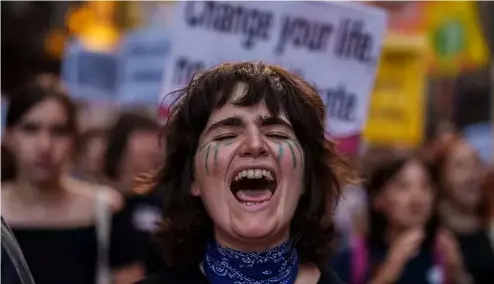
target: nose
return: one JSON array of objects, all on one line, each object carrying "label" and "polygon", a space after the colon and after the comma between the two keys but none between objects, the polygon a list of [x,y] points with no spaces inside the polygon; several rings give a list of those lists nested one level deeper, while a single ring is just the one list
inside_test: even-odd
[{"label": "nose", "polygon": [[419,186],[415,186],[413,190],[412,191],[412,199],[416,202],[422,202],[427,199],[430,193],[430,189],[426,186],[425,185],[421,185]]},{"label": "nose", "polygon": [[265,142],[263,138],[262,134],[257,131],[252,131],[251,133],[247,134],[247,136],[240,149],[240,156],[243,157],[248,157],[257,158],[261,156],[264,156],[268,155],[268,150]]},{"label": "nose", "polygon": [[37,145],[38,151],[43,152],[45,152],[49,150],[51,146],[52,142],[52,138],[50,134],[49,133],[41,132],[38,137],[37,141]]}]

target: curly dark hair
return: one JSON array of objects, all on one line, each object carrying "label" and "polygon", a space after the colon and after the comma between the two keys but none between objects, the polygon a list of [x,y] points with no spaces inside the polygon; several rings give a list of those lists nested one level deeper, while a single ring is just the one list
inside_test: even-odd
[{"label": "curly dark hair", "polygon": [[[186,87],[171,94],[176,97],[168,120],[164,129],[166,152],[164,165],[157,175],[142,181],[141,186],[156,187],[164,187],[165,197],[164,217],[156,236],[163,250],[165,262],[171,267],[179,269],[195,266],[202,261],[205,244],[213,235],[213,222],[207,214],[200,198],[191,195],[190,190],[193,177],[193,161],[197,150],[199,137],[203,131],[212,112],[228,103],[243,107],[252,106],[264,101],[271,115],[286,114],[305,153],[304,181],[306,192],[301,198],[290,226],[291,237],[296,240],[294,245],[298,251],[302,262],[310,262],[322,267],[326,266],[334,235],[334,230],[331,218],[334,206],[340,195],[342,185],[354,178],[353,174],[345,160],[336,151],[335,143],[326,138],[325,127],[325,107],[315,88],[301,78],[279,67],[260,63],[242,62],[222,64],[195,76]],[[231,100],[234,89],[239,82],[245,83],[248,87],[240,99]]]}]

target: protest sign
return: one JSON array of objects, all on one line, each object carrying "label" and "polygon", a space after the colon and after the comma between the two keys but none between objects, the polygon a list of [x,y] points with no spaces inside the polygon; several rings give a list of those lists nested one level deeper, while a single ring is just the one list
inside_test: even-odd
[{"label": "protest sign", "polygon": [[125,104],[132,104],[155,105],[159,98],[159,94],[161,90],[161,83],[165,61],[169,53],[170,45],[166,32],[160,27],[148,26],[127,34],[121,46],[121,62],[119,86],[118,97],[119,102]]},{"label": "protest sign", "polygon": [[[180,2],[172,15],[169,38],[173,45],[168,59],[165,63],[163,82],[163,96],[185,85],[194,72],[227,61],[261,61],[282,66],[298,73],[317,86],[327,109],[327,125],[329,133],[333,138],[340,139],[359,137],[366,121],[369,97],[372,90],[382,41],[386,30],[386,14],[379,9],[355,3],[328,2]],[[163,105],[162,112],[166,114],[166,109],[174,98],[166,95],[161,101]],[[356,152],[355,146],[345,152]]]},{"label": "protest sign", "polygon": [[67,88],[70,95],[76,99],[93,101],[113,101],[117,95],[118,65],[118,57],[116,53],[95,52],[87,49],[78,40],[74,40],[69,43],[62,62],[62,79],[64,84]]},{"label": "protest sign", "polygon": [[364,133],[364,139],[372,145],[396,145],[412,147],[418,146],[423,140],[424,132],[425,109],[426,105],[425,94],[427,83],[427,38],[423,36],[406,36],[390,35],[386,40],[381,57],[374,90],[371,99],[368,120]]}]

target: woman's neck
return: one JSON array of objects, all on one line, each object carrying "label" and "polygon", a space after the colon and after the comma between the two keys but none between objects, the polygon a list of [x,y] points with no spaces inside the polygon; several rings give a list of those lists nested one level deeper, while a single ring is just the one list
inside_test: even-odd
[{"label": "woman's neck", "polygon": [[37,183],[31,182],[26,179],[20,177],[14,182],[13,191],[14,195],[16,196],[18,200],[25,204],[34,204],[38,205],[47,204],[51,204],[59,202],[64,200],[67,191],[63,187],[60,179],[54,180],[49,182]]},{"label": "woman's neck", "polygon": [[230,237],[228,234],[219,232],[220,231],[216,230],[215,235],[215,239],[217,243],[225,247],[235,250],[243,252],[261,252],[276,247],[281,244],[289,240],[289,232],[285,232],[279,233],[269,237],[257,240],[253,240],[251,239],[247,240],[243,240]]},{"label": "woman's neck", "polygon": [[449,202],[445,201],[440,204],[439,212],[442,220],[447,227],[453,231],[457,233],[470,233],[475,231],[482,227],[482,221],[479,215],[474,213],[467,212],[459,209]]}]

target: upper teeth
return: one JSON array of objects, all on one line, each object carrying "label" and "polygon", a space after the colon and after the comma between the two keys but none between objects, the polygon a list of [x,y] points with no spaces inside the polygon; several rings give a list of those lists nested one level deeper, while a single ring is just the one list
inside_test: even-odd
[{"label": "upper teeth", "polygon": [[237,181],[243,178],[254,179],[260,179],[264,177],[265,178],[271,181],[274,180],[273,176],[274,176],[272,172],[270,170],[262,169],[247,169],[249,170],[244,170],[239,172],[235,177],[234,179]]}]

